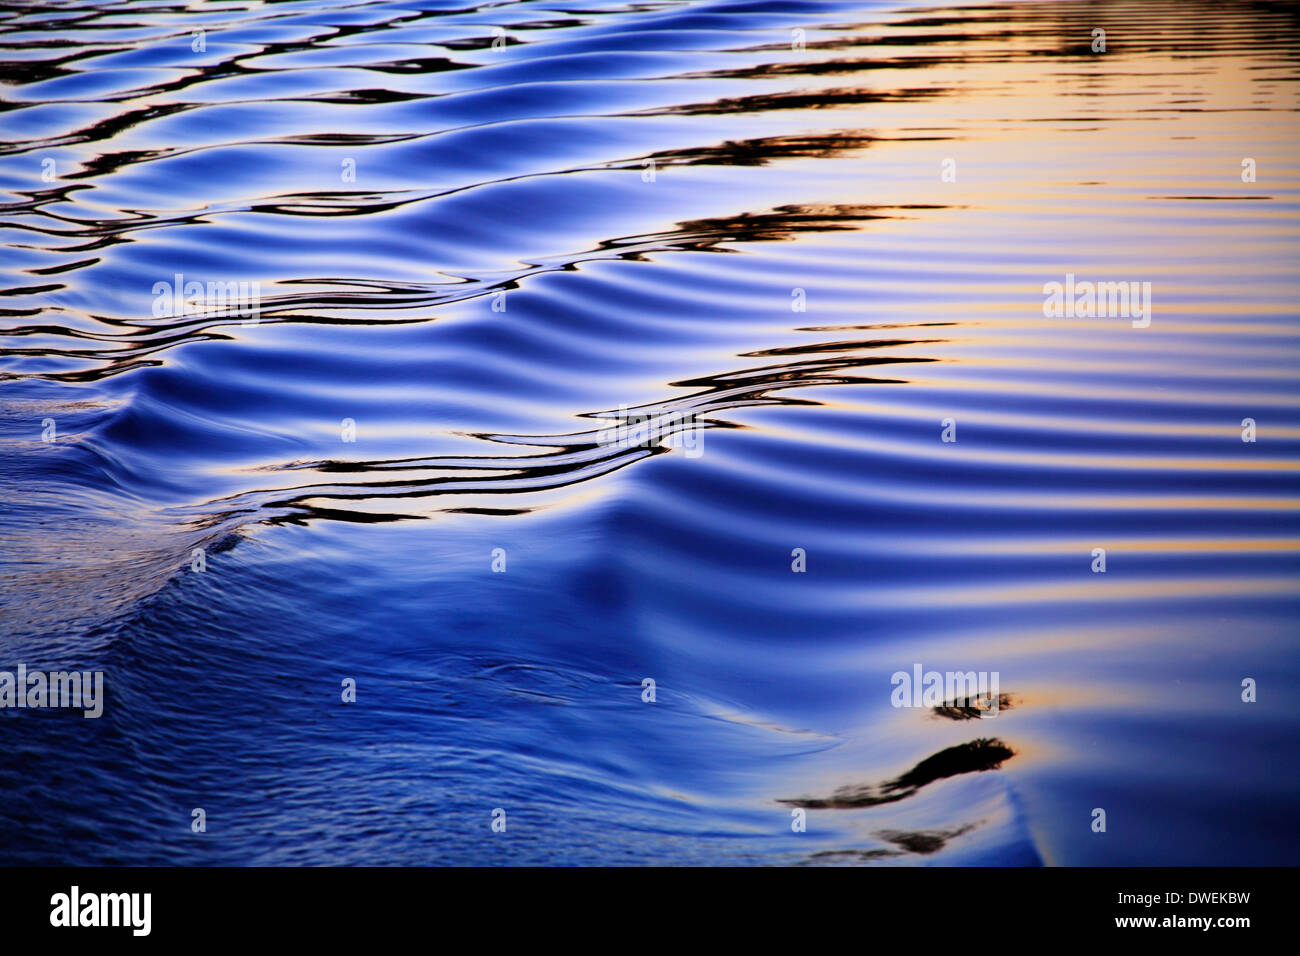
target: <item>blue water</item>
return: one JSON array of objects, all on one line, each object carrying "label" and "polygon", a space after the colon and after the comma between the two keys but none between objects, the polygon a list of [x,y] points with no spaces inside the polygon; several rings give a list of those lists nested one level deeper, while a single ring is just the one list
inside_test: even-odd
[{"label": "blue water", "polygon": [[[647,0],[126,3],[8,3],[0,19],[0,669],[104,671],[105,713],[0,709],[0,862],[167,864],[1292,864],[1296,838],[1300,422],[1298,16],[1286,3],[1004,3],[937,7],[856,0]],[[997,672],[1006,702],[994,718],[891,704],[891,674],[923,669]],[[1044,286],[1065,278],[1152,283],[1151,320],[1044,316]],[[259,284],[258,318],[158,313],[154,288],[184,279]],[[695,424],[647,447],[612,447],[597,434],[628,412]]]}]

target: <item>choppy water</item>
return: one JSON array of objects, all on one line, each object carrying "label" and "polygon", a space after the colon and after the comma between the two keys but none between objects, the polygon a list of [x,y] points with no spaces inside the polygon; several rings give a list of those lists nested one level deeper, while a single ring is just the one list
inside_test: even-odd
[{"label": "choppy water", "polygon": [[[1295,857],[1299,409],[1297,317],[1297,10],[1273,3],[1008,3],[961,7],[765,0],[84,3],[0,7],[0,491],[0,668],[105,670],[109,700],[99,721],[60,711],[0,711],[0,861],[48,863],[1288,863]],[[911,668],[997,671],[1008,704],[994,720],[890,705],[891,674]],[[1044,317],[1044,283],[1081,280],[1151,282],[1151,319]],[[153,287],[182,280],[260,283],[260,318],[157,314]],[[623,407],[702,423],[664,446],[617,448],[596,440]]]}]

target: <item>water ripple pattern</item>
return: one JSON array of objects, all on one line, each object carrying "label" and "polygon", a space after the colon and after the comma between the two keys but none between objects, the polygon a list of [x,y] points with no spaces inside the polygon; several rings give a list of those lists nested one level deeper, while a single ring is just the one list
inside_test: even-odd
[{"label": "water ripple pattern", "polygon": [[[1298,284],[1300,15],[1284,2],[1002,2],[944,6],[863,0],[212,0],[14,0],[0,13],[0,669],[104,671],[105,713],[0,708],[0,862],[143,864],[1282,864],[1295,859],[1300,463]],[[899,692],[899,674],[995,674],[999,689],[982,702]]]}]

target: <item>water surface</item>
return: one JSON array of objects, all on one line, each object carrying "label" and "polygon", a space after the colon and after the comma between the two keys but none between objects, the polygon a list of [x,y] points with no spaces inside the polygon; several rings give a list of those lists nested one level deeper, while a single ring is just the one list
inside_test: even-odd
[{"label": "water surface", "polygon": [[[109,700],[98,721],[59,711],[0,711],[0,860],[9,863],[346,864],[1282,864],[1296,856],[1297,608],[1300,403],[1296,294],[1298,16],[1284,3],[1009,3],[958,5],[766,0],[72,3],[0,7],[0,668],[104,670]],[[996,718],[891,705],[891,674],[913,668],[997,672],[1006,701]],[[1043,286],[1066,278],[1152,283],[1151,320],[1045,316]],[[155,284],[184,280],[259,284],[258,322],[220,314],[158,315]],[[603,444],[599,432],[628,411],[697,426],[646,448]]]}]

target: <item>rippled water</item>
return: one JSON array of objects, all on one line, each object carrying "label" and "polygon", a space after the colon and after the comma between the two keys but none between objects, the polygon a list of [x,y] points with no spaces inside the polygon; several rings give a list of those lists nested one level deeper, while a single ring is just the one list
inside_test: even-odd
[{"label": "rippled water", "polygon": [[[64,711],[0,711],[0,858],[7,862],[242,863],[1292,863],[1295,851],[1299,409],[1297,317],[1297,11],[1276,3],[1019,3],[952,6],[753,0],[94,3],[78,1],[0,7],[0,491],[0,668],[104,670],[109,700],[98,721]],[[891,704],[891,674],[924,669],[997,672],[1006,701],[996,718]],[[1044,283],[1078,280],[1150,282],[1152,320],[1044,316]],[[257,319],[172,309],[154,288],[184,281],[259,284]],[[618,448],[600,434],[628,412],[658,416],[672,440]]]}]

